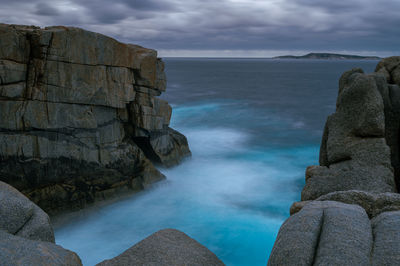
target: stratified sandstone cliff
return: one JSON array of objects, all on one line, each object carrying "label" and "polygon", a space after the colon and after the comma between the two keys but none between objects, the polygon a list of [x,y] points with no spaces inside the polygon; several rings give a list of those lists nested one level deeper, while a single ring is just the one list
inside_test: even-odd
[{"label": "stratified sandstone cliff", "polygon": [[339,82],[339,90],[335,113],[328,117],[325,127],[320,152],[320,166],[309,166],[306,171],[306,183],[301,196],[302,201],[294,203],[291,208],[291,217],[285,221],[280,230],[267,265],[398,265],[400,258],[400,194],[396,193],[400,183],[400,154],[399,150],[400,124],[400,57],[391,57],[383,60],[378,64],[375,73],[365,75],[361,69],[354,69],[344,73]]},{"label": "stratified sandstone cliff", "polygon": [[86,203],[111,195],[120,190],[138,190],[164,177],[152,164],[173,166],[190,154],[186,138],[182,134],[168,127],[172,109],[167,102],[157,97],[167,88],[163,62],[157,58],[156,51],[133,45],[121,43],[103,35],[76,28],[56,27],[40,28],[32,26],[21,26],[0,24],[0,180],[10,184],[21,191],[46,211],[50,213],[64,208],[81,207]]}]

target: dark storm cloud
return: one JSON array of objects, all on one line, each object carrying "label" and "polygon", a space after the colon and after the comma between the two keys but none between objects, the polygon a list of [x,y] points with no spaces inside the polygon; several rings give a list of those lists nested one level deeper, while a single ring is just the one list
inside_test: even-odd
[{"label": "dark storm cloud", "polygon": [[139,0],[122,0],[118,1],[124,3],[128,6],[135,10],[156,11],[154,10],[165,11],[175,9],[175,6],[172,1],[165,1],[159,0],[161,1],[153,0],[145,0],[147,1]]},{"label": "dark storm cloud", "polygon": [[55,16],[59,15],[59,13],[57,9],[53,7],[46,3],[39,3],[36,5],[36,9],[35,14],[43,16]]},{"label": "dark storm cloud", "polygon": [[122,41],[135,43],[162,50],[253,50],[346,51],[369,51],[378,53],[399,53],[400,33],[398,26],[400,22],[400,0],[357,0],[337,1],[315,0],[276,0],[272,1],[250,0],[139,0],[55,0],[28,1],[20,0],[10,1],[0,0],[1,7],[0,14],[1,22],[10,23],[48,25],[61,24],[81,27],[113,36]]}]

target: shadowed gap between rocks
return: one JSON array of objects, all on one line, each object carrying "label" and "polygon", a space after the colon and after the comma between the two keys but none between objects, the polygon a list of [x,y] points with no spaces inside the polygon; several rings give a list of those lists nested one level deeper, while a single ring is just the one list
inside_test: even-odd
[{"label": "shadowed gap between rocks", "polygon": [[142,150],[146,157],[154,163],[157,164],[161,165],[162,163],[162,162],[159,156],[156,154],[151,145],[150,140],[148,137],[134,137],[132,138],[135,144]]}]

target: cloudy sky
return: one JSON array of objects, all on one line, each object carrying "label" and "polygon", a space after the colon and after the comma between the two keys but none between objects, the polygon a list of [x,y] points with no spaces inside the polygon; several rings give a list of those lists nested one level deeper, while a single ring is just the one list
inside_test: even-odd
[{"label": "cloudy sky", "polygon": [[400,0],[394,0],[201,0],[23,0],[0,0],[0,23],[29,24],[42,26],[57,25],[75,26],[102,33],[114,37],[120,41],[133,43],[158,50],[161,56],[213,56],[266,57],[285,54],[301,54],[309,52],[335,52],[385,56],[400,55]]}]

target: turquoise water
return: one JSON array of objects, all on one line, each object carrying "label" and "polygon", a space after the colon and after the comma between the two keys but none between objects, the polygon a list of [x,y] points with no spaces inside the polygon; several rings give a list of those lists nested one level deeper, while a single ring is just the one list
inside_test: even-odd
[{"label": "turquoise water", "polygon": [[173,105],[172,126],[187,136],[193,156],[177,167],[160,170],[167,176],[167,180],[158,183],[148,190],[105,206],[93,208],[56,225],[56,237],[57,243],[78,253],[85,265],[93,265],[105,259],[115,256],[155,231],[165,228],[175,228],[183,231],[206,246],[228,265],[265,265],[280,226],[288,216],[291,202],[299,200],[306,166],[317,164],[320,139],[326,116],[334,110],[337,91],[337,81],[343,71],[356,66],[372,72],[376,61],[282,61],[246,59],[166,59],[166,67],[168,82],[168,90],[163,97]]}]

